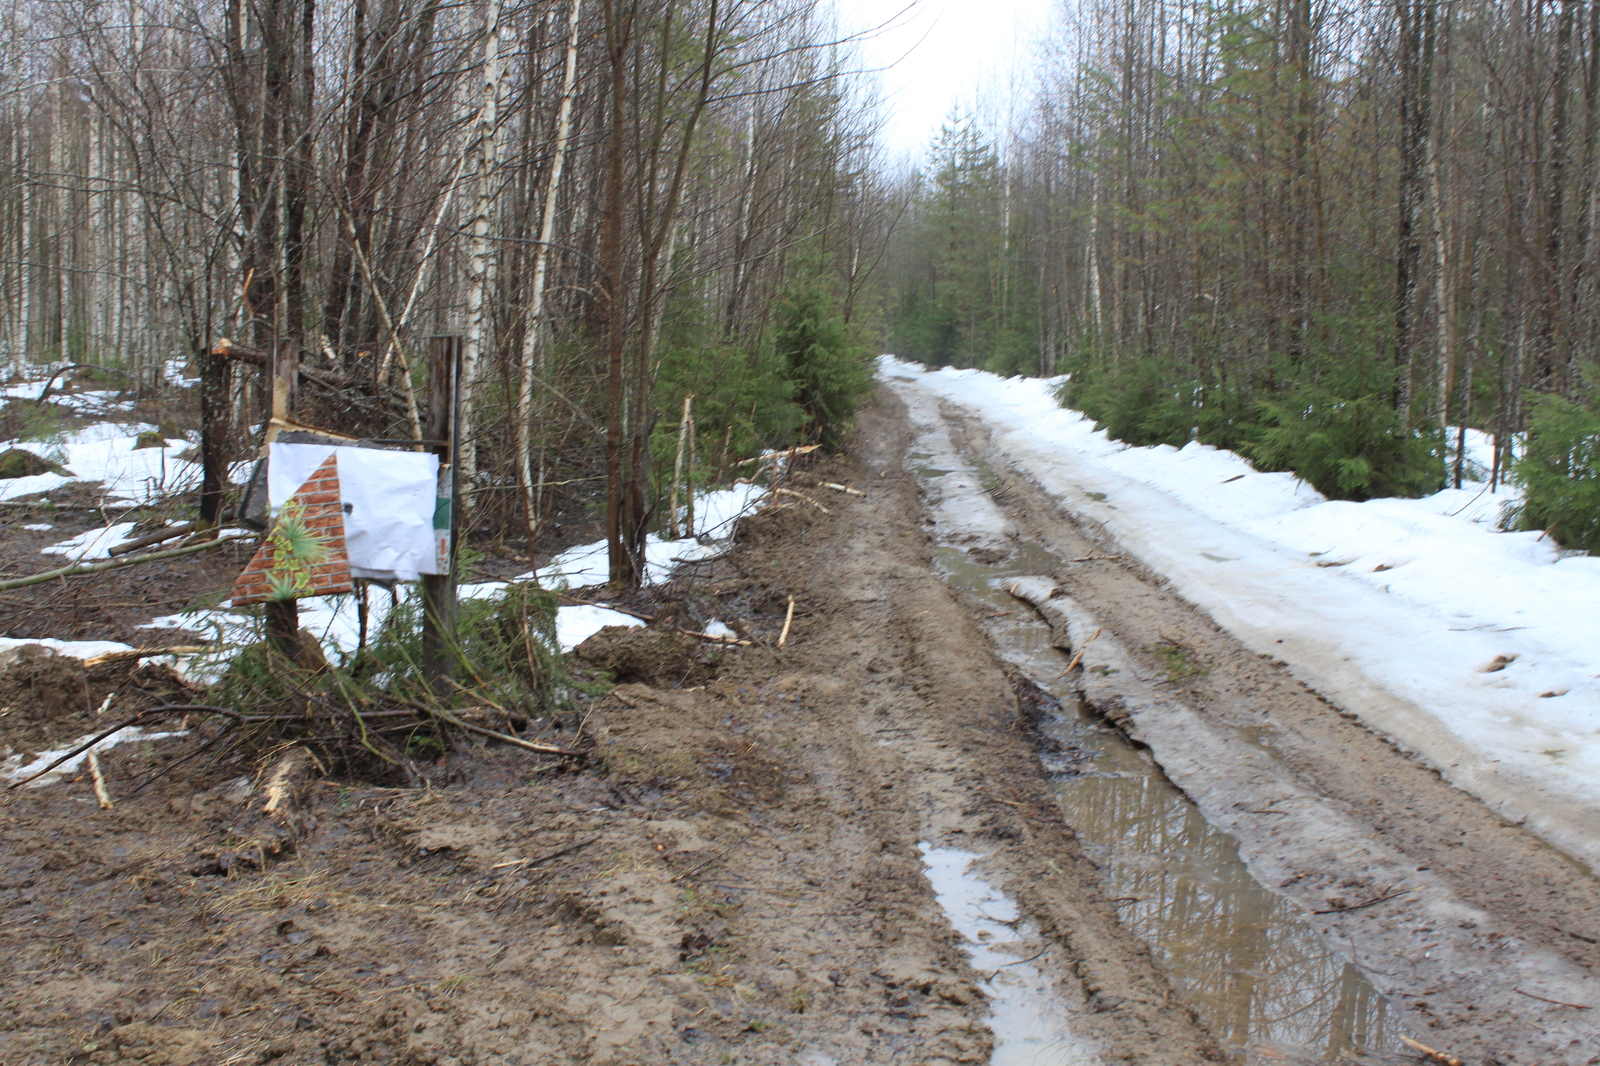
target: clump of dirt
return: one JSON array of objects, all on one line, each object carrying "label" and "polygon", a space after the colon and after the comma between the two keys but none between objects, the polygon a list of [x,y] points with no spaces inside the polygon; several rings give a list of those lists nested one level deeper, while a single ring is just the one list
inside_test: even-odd
[{"label": "clump of dirt", "polygon": [[59,655],[42,645],[23,645],[0,655],[0,752],[22,752],[30,756],[81,736],[91,728],[95,707],[86,667],[80,659]]},{"label": "clump of dirt", "polygon": [[739,519],[735,527],[733,541],[742,548],[751,549],[767,547],[785,540],[798,530],[810,526],[814,521],[814,515],[801,502],[770,507]]},{"label": "clump of dirt", "polygon": [[591,723],[596,739],[595,754],[615,787],[655,789],[687,788],[693,805],[714,815],[754,804],[778,805],[785,792],[789,775],[782,762],[762,744],[750,738],[750,724],[737,716],[727,718],[724,707],[698,698],[696,694],[658,690],[643,684],[618,685],[609,695],[626,709],[598,708]]},{"label": "clump of dirt", "polygon": [[[22,645],[0,653],[0,759],[21,753],[27,761],[43,750],[56,749],[161,702],[182,702],[192,690],[172,668],[163,664],[122,661],[88,666],[79,658],[58,654],[43,645]],[[97,713],[106,705],[105,718]]]},{"label": "clump of dirt", "polygon": [[0,453],[0,479],[13,479],[55,472],[59,473],[63,472],[60,466],[24,449],[12,448]]},{"label": "clump of dirt", "polygon": [[597,668],[610,673],[614,681],[620,684],[639,683],[662,687],[672,687],[701,682],[715,675],[716,661],[703,651],[700,640],[672,629],[612,626],[604,628],[576,648],[574,655]]},{"label": "clump of dirt", "polygon": [[87,1061],[96,1064],[115,1064],[137,1062],[167,1066],[189,1066],[207,1055],[220,1040],[214,1031],[160,1027],[142,1021],[112,1028],[104,1044],[87,1056]]}]

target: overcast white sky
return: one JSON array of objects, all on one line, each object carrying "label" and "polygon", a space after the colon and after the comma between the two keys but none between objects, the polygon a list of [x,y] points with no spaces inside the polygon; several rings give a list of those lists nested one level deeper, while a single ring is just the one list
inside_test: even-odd
[{"label": "overcast white sky", "polygon": [[1036,43],[1044,37],[1051,13],[1060,0],[837,0],[841,28],[850,33],[886,23],[886,28],[860,44],[864,61],[872,67],[886,67],[881,74],[888,120],[883,139],[892,156],[908,153],[916,160],[954,104],[971,111],[984,87],[997,97],[1012,83],[1024,94],[1030,86]]}]

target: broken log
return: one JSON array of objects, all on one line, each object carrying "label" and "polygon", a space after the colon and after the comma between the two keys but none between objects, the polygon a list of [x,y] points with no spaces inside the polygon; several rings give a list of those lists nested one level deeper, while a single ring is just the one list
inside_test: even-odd
[{"label": "broken log", "polygon": [[261,813],[282,818],[288,816],[290,806],[297,807],[314,772],[320,774],[323,769],[311,752],[300,745],[293,745],[282,755],[265,778],[260,794],[263,800]]},{"label": "broken log", "polygon": [[109,554],[113,557],[129,553],[143,547],[164,542],[182,536],[199,528],[200,522],[187,522],[161,529],[152,533],[118,543],[109,549]]},{"label": "broken log", "polygon": [[97,754],[92,748],[88,754],[87,759],[95,793],[100,809],[105,810],[113,809],[114,805],[109,793]]}]

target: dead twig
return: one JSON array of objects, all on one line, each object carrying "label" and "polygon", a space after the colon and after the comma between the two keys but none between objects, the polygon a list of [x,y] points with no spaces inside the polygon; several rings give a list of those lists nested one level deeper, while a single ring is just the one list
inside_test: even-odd
[{"label": "dead twig", "polygon": [[188,522],[172,526],[135,538],[120,542],[109,549],[109,554],[113,557],[126,554],[141,548],[183,536],[200,528],[200,522]]},{"label": "dead twig", "polygon": [[1428,1060],[1443,1064],[1443,1066],[1465,1066],[1462,1060],[1431,1048],[1407,1037],[1401,1037],[1402,1042],[1406,1044],[1424,1056]]},{"label": "dead twig", "polygon": [[790,632],[795,611],[796,602],[794,597],[791,594],[788,599],[788,604],[785,622],[776,646],[781,650],[785,645]]},{"label": "dead twig", "polygon": [[211,650],[208,645],[178,645],[169,647],[133,649],[105,653],[84,660],[85,667],[90,667],[166,655],[198,654]]},{"label": "dead twig", "polygon": [[735,468],[757,463],[767,463],[779,458],[791,457],[810,453],[818,449],[821,445],[813,444],[804,446],[798,446],[782,451],[750,458],[733,464]]},{"label": "dead twig", "polygon": [[125,728],[141,724],[146,721],[186,713],[211,713],[238,719],[245,717],[235,710],[206,705],[194,704],[163,704],[142,711],[114,726],[105,730],[61,756],[49,765],[25,778],[13,782],[7,790],[13,790],[48,773],[78,755],[93,748],[102,741]]},{"label": "dead twig", "polygon": [[1342,913],[1368,908],[1413,891],[1412,889],[1403,889],[1399,891],[1379,896],[1361,903],[1345,907],[1338,907],[1313,911],[1313,914],[1320,915]]},{"label": "dead twig", "polygon": [[593,606],[616,611],[652,623],[656,620],[656,616],[647,615],[629,609],[571,596],[564,593],[558,593],[559,598],[564,602],[575,605]]},{"label": "dead twig", "polygon": [[493,865],[491,869],[495,870],[513,867],[535,866],[572,853],[598,841],[600,837],[592,837],[541,856],[509,861]]},{"label": "dead twig", "polygon": [[1101,634],[1103,627],[1097,628],[1094,633],[1079,649],[1059,676],[1064,677],[1079,665],[1088,647]]},{"label": "dead twig", "polygon": [[431,713],[442,720],[461,729],[501,741],[528,750],[544,754],[551,754],[580,759],[585,757],[582,752],[557,746],[528,741],[469,723],[451,713],[441,710],[435,710]]},{"label": "dead twig", "polygon": [[695,631],[681,627],[676,627],[678,632],[699,639],[717,643],[744,646],[754,646],[754,641],[735,637],[726,637]]},{"label": "dead twig", "polygon": [[1518,987],[1514,987],[1514,991],[1539,1001],[1551,1004],[1582,1010],[1594,1009],[1593,1005],[1584,1005],[1551,999],[1528,992]]},{"label": "dead twig", "polygon": [[842,493],[862,498],[866,497],[867,493],[851,487],[837,483],[811,478],[814,483],[821,487],[824,487]]}]

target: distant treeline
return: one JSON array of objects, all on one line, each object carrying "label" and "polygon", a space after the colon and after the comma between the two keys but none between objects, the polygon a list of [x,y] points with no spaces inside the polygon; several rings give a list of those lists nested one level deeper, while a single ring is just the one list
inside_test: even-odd
[{"label": "distant treeline", "polygon": [[1176,0],[1087,0],[1057,28],[1052,63],[1023,122],[990,136],[953,122],[908,193],[913,213],[896,242],[889,347],[907,357],[1015,372],[1073,375],[1064,396],[1128,442],[1181,444],[1193,438],[1242,451],[1267,467],[1296,470],[1332,496],[1428,493],[1459,477],[1454,426],[1485,428],[1497,439],[1494,476],[1504,477],[1513,443],[1530,434],[1521,472],[1529,496],[1523,523],[1553,523],[1565,544],[1600,549],[1595,361],[1600,340],[1600,3],[1407,0],[1217,4]]}]

